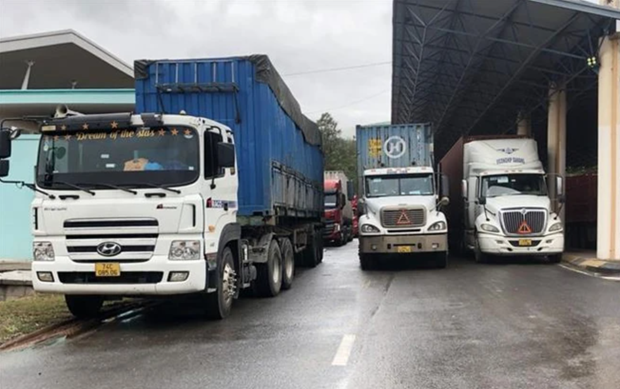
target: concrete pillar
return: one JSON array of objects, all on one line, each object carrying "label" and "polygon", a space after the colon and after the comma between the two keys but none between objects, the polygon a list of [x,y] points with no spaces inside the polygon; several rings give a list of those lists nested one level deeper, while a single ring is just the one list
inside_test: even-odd
[{"label": "concrete pillar", "polygon": [[597,255],[598,259],[620,259],[620,68],[620,40],[620,34],[616,33],[615,35],[602,38],[599,56],[598,101],[598,176]]},{"label": "concrete pillar", "polygon": [[532,136],[531,119],[529,115],[523,114],[519,114],[517,124],[517,135],[520,135],[530,137]]},{"label": "concrete pillar", "polygon": [[[547,172],[552,180],[551,191],[551,197],[554,201],[553,206],[556,211],[560,208],[557,198],[555,185],[553,184],[557,175],[565,177],[566,165],[566,128],[567,106],[565,85],[561,83],[550,84],[549,95],[548,126],[548,168]],[[565,221],[563,206],[560,215],[561,219]]]}]

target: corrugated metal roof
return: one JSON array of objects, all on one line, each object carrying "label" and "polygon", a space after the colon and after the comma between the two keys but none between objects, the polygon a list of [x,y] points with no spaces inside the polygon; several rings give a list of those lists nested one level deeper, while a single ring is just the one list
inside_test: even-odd
[{"label": "corrugated metal roof", "polygon": [[392,123],[431,122],[435,131],[436,150],[439,157],[462,135],[467,134],[508,132],[514,127],[519,112],[528,113],[546,106],[550,83],[565,81],[571,98],[576,98],[584,91],[596,87],[597,75],[587,64],[587,58],[597,55],[600,36],[615,32],[616,20],[620,18],[620,10],[580,1],[566,0],[394,0]]}]

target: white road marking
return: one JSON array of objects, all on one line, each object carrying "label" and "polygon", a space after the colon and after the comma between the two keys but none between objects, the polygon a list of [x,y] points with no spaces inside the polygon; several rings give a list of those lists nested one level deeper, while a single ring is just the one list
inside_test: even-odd
[{"label": "white road marking", "polygon": [[591,277],[600,278],[605,280],[616,281],[620,281],[620,277],[600,276],[595,275],[591,273],[577,269],[576,269],[572,267],[560,264],[559,266],[565,269],[578,273],[590,276]]},{"label": "white road marking", "polygon": [[332,362],[332,366],[346,366],[348,362],[356,337],[357,336],[350,334],[346,334],[348,335],[344,335],[336,354]]}]

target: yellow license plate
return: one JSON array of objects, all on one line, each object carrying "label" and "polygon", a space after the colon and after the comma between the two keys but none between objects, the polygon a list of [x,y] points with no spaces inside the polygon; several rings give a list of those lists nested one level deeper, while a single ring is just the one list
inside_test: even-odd
[{"label": "yellow license plate", "polygon": [[118,277],[121,275],[120,268],[120,263],[95,263],[95,269],[96,277]]},{"label": "yellow license plate", "polygon": [[412,250],[411,246],[398,246],[397,248],[397,252],[400,253],[411,253],[412,251]]},{"label": "yellow license plate", "polygon": [[532,240],[530,239],[519,239],[518,244],[520,246],[531,246],[532,244]]}]

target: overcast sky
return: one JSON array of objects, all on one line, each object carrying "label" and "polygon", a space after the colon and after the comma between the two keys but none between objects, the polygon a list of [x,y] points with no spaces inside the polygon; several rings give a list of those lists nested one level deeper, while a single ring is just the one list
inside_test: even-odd
[{"label": "overcast sky", "polygon": [[73,28],[130,64],[136,59],[211,57],[262,53],[269,56],[310,118],[317,119],[321,112],[329,111],[337,119],[346,136],[353,136],[355,124],[366,124],[390,120],[391,65],[387,64],[356,69],[291,76],[285,75],[301,72],[387,62],[391,61],[392,44],[391,40],[392,0],[123,0],[0,0],[0,39],[10,36]]}]

